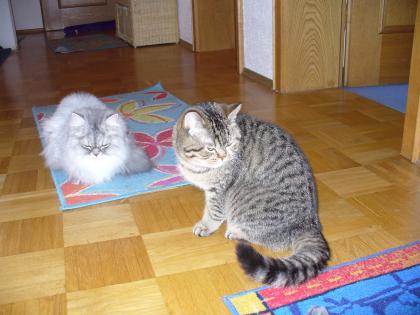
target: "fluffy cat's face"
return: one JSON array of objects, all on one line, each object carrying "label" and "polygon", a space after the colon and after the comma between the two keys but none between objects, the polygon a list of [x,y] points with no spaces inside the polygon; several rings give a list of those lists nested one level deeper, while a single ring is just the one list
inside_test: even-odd
[{"label": "fluffy cat's face", "polygon": [[221,166],[232,159],[238,151],[240,143],[240,131],[236,124],[236,116],[240,109],[240,104],[228,105],[212,103],[207,103],[203,110],[199,109],[189,111],[183,116],[180,128],[184,129],[181,136],[181,147],[177,150],[185,160],[194,165],[211,168],[217,168]]},{"label": "fluffy cat's face", "polygon": [[121,132],[126,130],[121,126],[121,117],[117,114],[101,117],[97,117],[94,119],[76,113],[72,113],[70,120],[70,134],[73,138],[73,148],[81,155],[93,159],[99,159],[112,153],[116,149],[118,148],[118,141]]}]

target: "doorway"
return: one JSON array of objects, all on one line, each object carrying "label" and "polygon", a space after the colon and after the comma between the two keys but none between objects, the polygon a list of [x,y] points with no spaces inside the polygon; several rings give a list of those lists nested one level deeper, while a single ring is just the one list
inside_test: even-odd
[{"label": "doorway", "polygon": [[343,84],[345,89],[404,113],[407,95],[414,27],[416,15],[417,0],[347,0],[346,5],[346,22],[344,31],[345,49],[343,76]]}]

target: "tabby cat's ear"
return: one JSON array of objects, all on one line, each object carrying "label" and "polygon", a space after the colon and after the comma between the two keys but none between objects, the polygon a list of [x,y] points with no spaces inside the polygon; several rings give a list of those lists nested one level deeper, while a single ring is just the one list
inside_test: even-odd
[{"label": "tabby cat's ear", "polygon": [[183,127],[187,130],[189,135],[194,137],[198,139],[204,143],[211,143],[211,140],[207,130],[205,126],[205,122],[204,120],[198,112],[194,111],[190,111],[185,114],[183,122]]},{"label": "tabby cat's ear", "polygon": [[237,116],[237,115],[241,109],[242,105],[243,104],[238,103],[236,104],[232,104],[229,106],[233,109],[232,110],[228,115],[228,118],[233,121],[235,121]]},{"label": "tabby cat's ear", "polygon": [[235,121],[238,113],[240,110],[242,105],[240,103],[236,103],[236,104],[223,105],[223,107],[222,107],[226,115],[231,121]]},{"label": "tabby cat's ear", "polygon": [[84,125],[85,124],[85,120],[83,116],[81,114],[74,112],[71,113],[70,121],[69,123],[71,127],[80,127]]},{"label": "tabby cat's ear", "polygon": [[194,111],[188,111],[184,116],[184,118],[183,125],[185,129],[193,130],[194,129],[204,128],[204,121],[200,114],[198,112]]},{"label": "tabby cat's ear", "polygon": [[120,117],[118,113],[114,113],[106,118],[106,123],[110,126],[119,127],[120,125]]}]

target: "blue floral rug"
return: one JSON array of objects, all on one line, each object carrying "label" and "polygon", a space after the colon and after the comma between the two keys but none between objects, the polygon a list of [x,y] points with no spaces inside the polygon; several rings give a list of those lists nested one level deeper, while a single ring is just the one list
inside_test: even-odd
[{"label": "blue floral rug", "polygon": [[[51,170],[52,175],[61,204],[61,210],[71,209],[124,198],[145,193],[182,186],[187,184],[178,173],[176,166],[176,161],[172,144],[172,129],[176,121],[187,107],[187,104],[165,91],[159,83],[146,90],[100,98],[106,105],[118,111],[126,119],[128,127],[139,145],[143,146],[148,155],[154,162],[156,166],[151,172],[136,174],[129,176],[115,176],[110,182],[94,185],[82,185],[69,182],[65,172],[58,170]],[[32,107],[33,114],[38,130],[42,124],[42,120],[53,114],[56,109],[56,105],[50,106]]]},{"label": "blue floral rug", "polygon": [[398,248],[390,249],[386,251],[327,269],[317,277],[299,286],[286,288],[263,287],[225,297],[224,300],[232,314],[239,315],[261,314],[280,315],[365,315],[416,315],[420,314],[420,242],[415,242]]}]

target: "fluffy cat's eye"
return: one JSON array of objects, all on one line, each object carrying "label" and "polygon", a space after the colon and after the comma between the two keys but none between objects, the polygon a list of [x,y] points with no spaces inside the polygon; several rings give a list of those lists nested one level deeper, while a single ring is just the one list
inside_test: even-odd
[{"label": "fluffy cat's eye", "polygon": [[215,150],[215,148],[213,147],[207,146],[206,149],[211,152],[214,152]]},{"label": "fluffy cat's eye", "polygon": [[76,182],[87,185],[96,184],[108,181],[115,175],[120,174],[124,175],[142,172],[150,170],[153,166],[151,161],[141,146],[134,145],[134,135],[126,133],[128,129],[126,122],[119,118],[119,114],[109,108],[99,99],[92,94],[81,92],[75,92],[62,99],[56,110],[49,119],[45,121],[41,130],[45,143],[43,154],[46,160],[46,164],[51,168],[64,170],[70,179]]}]

